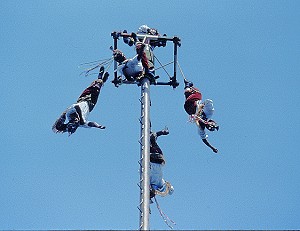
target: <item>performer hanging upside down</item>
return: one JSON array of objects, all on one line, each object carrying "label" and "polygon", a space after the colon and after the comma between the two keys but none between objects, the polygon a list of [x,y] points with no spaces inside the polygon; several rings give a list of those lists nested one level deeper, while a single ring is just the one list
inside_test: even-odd
[{"label": "performer hanging upside down", "polygon": [[217,153],[218,149],[211,145],[207,140],[208,136],[205,131],[206,128],[210,131],[220,130],[219,129],[219,127],[215,121],[211,119],[212,115],[213,115],[214,111],[213,101],[211,99],[207,99],[202,102],[202,95],[200,91],[196,88],[194,87],[192,82],[185,80],[185,86],[184,90],[185,100],[184,107],[185,111],[189,114],[191,118],[196,124],[198,128],[198,133],[202,140],[208,147],[212,149],[213,152]]},{"label": "performer hanging upside down", "polygon": [[144,51],[145,45],[144,43],[138,42],[137,42],[135,48],[136,46],[136,54],[133,58],[127,59],[123,52],[119,50],[114,50],[113,53],[114,60],[119,63],[117,70],[129,81],[134,81],[138,78],[140,77],[149,70],[149,65],[148,60]]},{"label": "performer hanging upside down", "polygon": [[[58,133],[62,133],[67,132],[71,135],[76,131],[78,127],[90,128],[93,127],[101,129],[105,129],[105,126],[99,125],[98,123],[87,120],[90,113],[94,108],[97,102],[100,92],[101,88],[106,81],[109,75],[106,71],[104,74],[104,68],[102,65],[97,80],[93,81],[89,87],[87,87],[79,97],[76,103],[67,108],[56,121],[52,127],[53,132]],[[65,122],[67,118],[68,122],[66,124]]]},{"label": "performer hanging upside down", "polygon": [[[141,25],[138,29],[136,33],[131,33],[131,36],[129,37],[125,37],[124,36],[123,41],[130,46],[132,46],[137,41],[136,34],[142,35],[146,35],[145,37],[146,37],[145,41],[142,41],[144,40],[140,38],[139,41],[144,42],[146,43],[150,45],[152,51],[155,47],[161,47],[161,46],[165,47],[166,45],[166,41],[164,40],[155,40],[147,39],[147,35],[148,35],[153,36],[158,36],[160,37],[161,35],[156,28],[150,28],[149,26],[145,25]],[[127,33],[127,30],[124,30],[123,33]],[[165,34],[163,34],[163,36],[168,36]]]},{"label": "performer hanging upside down", "polygon": [[150,196],[151,198],[157,195],[165,196],[169,194],[170,196],[174,191],[174,189],[172,185],[168,182],[163,179],[163,173],[162,169],[165,164],[165,160],[161,149],[157,143],[157,138],[162,135],[168,135],[169,133],[168,129],[166,129],[156,132],[151,132],[150,137],[150,188],[151,188],[150,192]]},{"label": "performer hanging upside down", "polygon": [[[156,36],[160,37],[161,36],[157,29],[148,27],[150,26],[144,25],[143,25],[138,28],[137,33],[131,33],[131,37],[123,37],[124,42],[130,46],[134,45],[135,43],[136,47],[141,46],[138,44],[142,44],[143,48],[139,50],[143,52],[142,57],[143,55],[142,60],[145,74],[152,78],[156,77],[155,76],[154,65],[154,56],[153,51],[155,47],[166,46],[166,40],[160,40],[148,38],[152,36]],[[140,36],[137,40],[137,34],[141,35],[145,35],[142,39]],[[127,30],[124,30],[123,33],[127,33]],[[166,34],[162,35],[166,37]],[[147,35],[151,35],[149,36],[147,38]],[[138,50],[137,53],[139,52]]]}]

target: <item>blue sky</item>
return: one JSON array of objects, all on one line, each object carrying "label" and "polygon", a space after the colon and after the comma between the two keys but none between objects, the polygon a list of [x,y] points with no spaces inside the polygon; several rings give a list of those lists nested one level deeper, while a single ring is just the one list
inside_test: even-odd
[{"label": "blue sky", "polygon": [[[141,2],[129,1],[11,1],[0,2],[1,92],[2,120],[0,167],[0,230],[15,229],[39,230],[62,229],[139,229],[139,213],[137,207],[139,203],[139,145],[140,87],[127,85],[116,88],[108,81],[102,89],[98,104],[89,118],[107,126],[106,130],[81,129],[71,136],[52,133],[51,126],[63,110],[75,101],[84,88],[93,80],[94,76],[83,77],[78,66],[82,63],[111,57],[108,47],[112,45],[111,31],[120,30],[136,31],[140,25],[147,24],[170,36],[177,35],[182,39],[182,45],[179,49],[179,62],[186,77],[202,90],[203,98],[213,98],[216,110],[214,118],[220,124],[220,131],[209,134],[209,141],[220,150],[216,155],[202,143],[197,133],[196,126],[187,122],[188,118],[183,108],[184,99],[182,77],[178,76],[180,86],[175,90],[171,87],[151,86],[151,113],[152,129],[157,130],[168,126],[171,134],[158,140],[167,160],[163,176],[174,185],[175,191],[171,197],[157,198],[163,211],[176,222],[175,229],[183,230],[204,229],[300,229],[300,219],[299,120],[300,48],[299,1],[175,1],[171,3],[162,1]],[[151,204],[150,229],[168,229],[155,206]],[[156,48],[156,55],[164,62],[172,61],[172,43],[165,48]],[[129,57],[135,53],[133,49],[122,44],[122,48]],[[159,72],[161,80],[168,79],[164,72]]]}]

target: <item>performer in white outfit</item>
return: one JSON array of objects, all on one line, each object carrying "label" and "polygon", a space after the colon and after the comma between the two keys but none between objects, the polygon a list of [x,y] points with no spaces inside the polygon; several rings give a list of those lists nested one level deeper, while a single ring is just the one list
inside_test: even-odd
[{"label": "performer in white outfit", "polygon": [[150,185],[151,189],[150,193],[150,197],[154,197],[155,195],[159,195],[163,196],[170,195],[173,193],[174,189],[172,185],[168,182],[163,179],[163,171],[162,169],[165,164],[165,160],[163,154],[163,153],[156,141],[157,141],[157,137],[161,136],[162,135],[168,135],[169,131],[166,129],[156,132],[151,132],[150,137]]},{"label": "performer in white outfit", "polygon": [[185,100],[184,107],[185,111],[189,114],[191,119],[196,123],[199,135],[202,140],[214,153],[218,153],[218,149],[211,145],[208,141],[208,136],[205,131],[205,129],[212,131],[219,130],[218,124],[213,120],[211,118],[214,112],[214,108],[213,101],[209,99],[202,101],[202,95],[198,88],[194,87],[192,82],[185,80],[185,86],[184,90]]},{"label": "performer in white outfit", "polygon": [[[105,129],[105,126],[100,125],[96,122],[88,121],[88,117],[90,113],[94,108],[97,102],[100,92],[100,90],[104,83],[107,79],[109,75],[106,71],[104,74],[104,68],[102,65],[97,80],[93,81],[89,87],[87,87],[79,97],[76,103],[67,108],[56,121],[52,127],[53,132],[58,133],[62,133],[67,132],[71,135],[76,131],[78,127],[90,128],[93,127],[101,129]],[[65,123],[66,119],[68,121]]]}]

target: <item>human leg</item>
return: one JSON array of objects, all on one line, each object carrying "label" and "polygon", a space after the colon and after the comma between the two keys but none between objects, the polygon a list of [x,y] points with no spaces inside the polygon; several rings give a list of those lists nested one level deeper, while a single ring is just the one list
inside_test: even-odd
[{"label": "human leg", "polygon": [[93,81],[90,86],[85,89],[79,97],[77,101],[77,103],[84,101],[87,101],[89,106],[89,111],[91,112],[95,106],[97,102],[99,96],[100,90],[103,84],[103,80],[102,79],[98,79],[94,81]]}]

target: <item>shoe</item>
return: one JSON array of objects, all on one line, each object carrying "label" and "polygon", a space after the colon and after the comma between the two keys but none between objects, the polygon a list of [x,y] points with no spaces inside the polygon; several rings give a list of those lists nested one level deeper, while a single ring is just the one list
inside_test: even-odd
[{"label": "shoe", "polygon": [[156,78],[154,74],[154,71],[146,70],[145,71],[145,75],[149,78],[151,83],[155,83]]},{"label": "shoe", "polygon": [[103,75],[104,71],[104,66],[101,66],[99,71],[98,78],[99,79],[101,79]]},{"label": "shoe", "polygon": [[151,188],[150,191],[150,201],[154,196],[155,198],[155,189]]},{"label": "shoe", "polygon": [[168,135],[169,133],[169,131],[167,127],[165,127],[162,131],[163,136],[164,135]]},{"label": "shoe", "polygon": [[106,71],[103,77],[102,78],[104,84],[107,80],[109,76],[109,73],[107,72]]},{"label": "shoe", "polygon": [[135,45],[134,44],[134,39],[132,38],[128,38],[129,42],[128,40],[128,45],[131,46]]},{"label": "shoe", "polygon": [[184,88],[193,87],[193,82],[189,81],[188,81],[186,79],[184,80],[185,86]]},{"label": "shoe", "polygon": [[[127,44],[129,43],[129,38],[127,37],[123,37],[123,42]],[[127,34],[127,30],[122,30],[124,31],[122,32]]]}]

